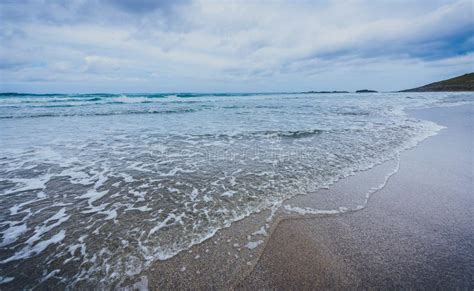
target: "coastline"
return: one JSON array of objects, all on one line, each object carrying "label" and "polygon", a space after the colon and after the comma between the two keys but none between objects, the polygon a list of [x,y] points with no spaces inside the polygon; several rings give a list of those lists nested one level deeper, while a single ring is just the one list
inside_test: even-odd
[{"label": "coastline", "polygon": [[[474,223],[474,197],[470,194],[473,190],[473,156],[472,131],[474,110],[472,105],[424,109],[410,111],[410,115],[421,119],[430,120],[447,127],[438,134],[423,141],[416,147],[401,153],[400,170],[376,193],[364,210],[337,215],[314,217],[299,216],[281,219],[270,236],[260,258],[251,273],[239,283],[238,289],[333,288],[430,288],[473,288],[474,261],[473,252],[474,232],[471,228]],[[327,191],[334,193],[340,191],[353,191],[366,184],[368,175],[378,176],[376,168],[343,180]]]},{"label": "coastline", "polygon": [[107,290],[130,291],[167,290],[426,290],[474,290],[474,45],[474,0],[389,2],[377,5],[368,1],[223,1],[79,0],[62,2],[55,0],[0,1],[1,38],[0,97],[0,290]]}]

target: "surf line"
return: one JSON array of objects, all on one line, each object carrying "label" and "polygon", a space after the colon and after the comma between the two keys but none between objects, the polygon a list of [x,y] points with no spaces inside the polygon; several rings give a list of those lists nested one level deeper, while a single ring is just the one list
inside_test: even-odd
[{"label": "surf line", "polygon": [[362,210],[366,208],[372,196],[377,192],[383,189],[387,184],[392,176],[396,174],[399,170],[400,164],[400,154],[397,154],[396,159],[396,164],[393,170],[388,173],[384,178],[383,182],[377,186],[371,188],[365,195],[365,199],[363,204],[356,206],[352,208],[342,206],[337,209],[332,209],[326,210],[310,208],[308,207],[304,208],[295,206],[287,205],[282,206],[287,213],[296,213],[302,215],[334,215],[357,211]]}]

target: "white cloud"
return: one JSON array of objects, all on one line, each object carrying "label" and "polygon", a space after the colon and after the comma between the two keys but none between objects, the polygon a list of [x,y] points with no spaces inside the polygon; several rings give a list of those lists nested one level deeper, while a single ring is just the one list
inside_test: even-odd
[{"label": "white cloud", "polygon": [[[1,58],[5,60],[0,66],[2,87],[15,88],[31,81],[62,84],[61,88],[73,90],[89,90],[84,83],[104,82],[117,91],[125,87],[106,83],[119,80],[128,83],[127,90],[180,91],[203,91],[235,90],[239,91],[270,90],[277,80],[282,81],[287,87],[285,91],[297,90],[313,86],[315,79],[325,80],[339,72],[354,79],[346,86],[355,86],[366,80],[374,80],[375,73],[390,76],[390,70],[398,77],[400,69],[410,71],[399,78],[398,88],[403,88],[413,80],[409,75],[424,73],[408,66],[430,66],[433,72],[440,67],[432,64],[445,62],[443,69],[452,72],[472,69],[472,63],[454,62],[448,60],[455,59],[472,60],[473,5],[471,1],[367,1],[363,0],[314,2],[310,1],[289,2],[277,1],[252,2],[248,1],[232,2],[205,1],[183,2],[171,6],[168,2],[139,1],[138,5],[133,1],[120,0],[107,2],[91,1],[73,1],[69,4],[49,0],[44,6],[39,1],[30,1],[23,5],[7,2],[0,9],[4,18],[0,31]],[[361,69],[366,69],[365,80],[358,75]],[[335,89],[347,89],[330,81]],[[380,89],[396,89],[381,84]],[[436,75],[443,76],[447,72],[439,70]]]}]

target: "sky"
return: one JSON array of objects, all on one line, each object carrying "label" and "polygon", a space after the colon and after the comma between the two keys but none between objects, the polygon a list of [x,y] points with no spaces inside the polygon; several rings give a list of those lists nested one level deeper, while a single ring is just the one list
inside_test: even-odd
[{"label": "sky", "polygon": [[405,89],[474,71],[474,1],[350,0],[288,1],[146,0],[74,0],[64,1],[42,0],[0,0],[0,91],[43,93],[59,92],[70,93],[110,92],[117,93],[138,92],[287,92],[317,90],[354,90],[367,88],[385,91]]}]

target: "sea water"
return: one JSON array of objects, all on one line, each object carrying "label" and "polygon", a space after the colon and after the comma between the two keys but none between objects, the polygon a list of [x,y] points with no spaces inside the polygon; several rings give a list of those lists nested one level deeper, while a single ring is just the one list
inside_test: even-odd
[{"label": "sea water", "polygon": [[30,288],[52,282],[72,287],[82,282],[112,286],[124,277],[136,275],[158,260],[165,260],[212,236],[219,230],[254,213],[277,206],[289,198],[327,187],[339,179],[394,158],[399,153],[440,130],[441,126],[429,121],[416,119],[405,114],[405,109],[455,105],[472,102],[473,94],[465,93],[276,94],[48,94],[40,95],[3,93],[0,97],[0,285]]}]

